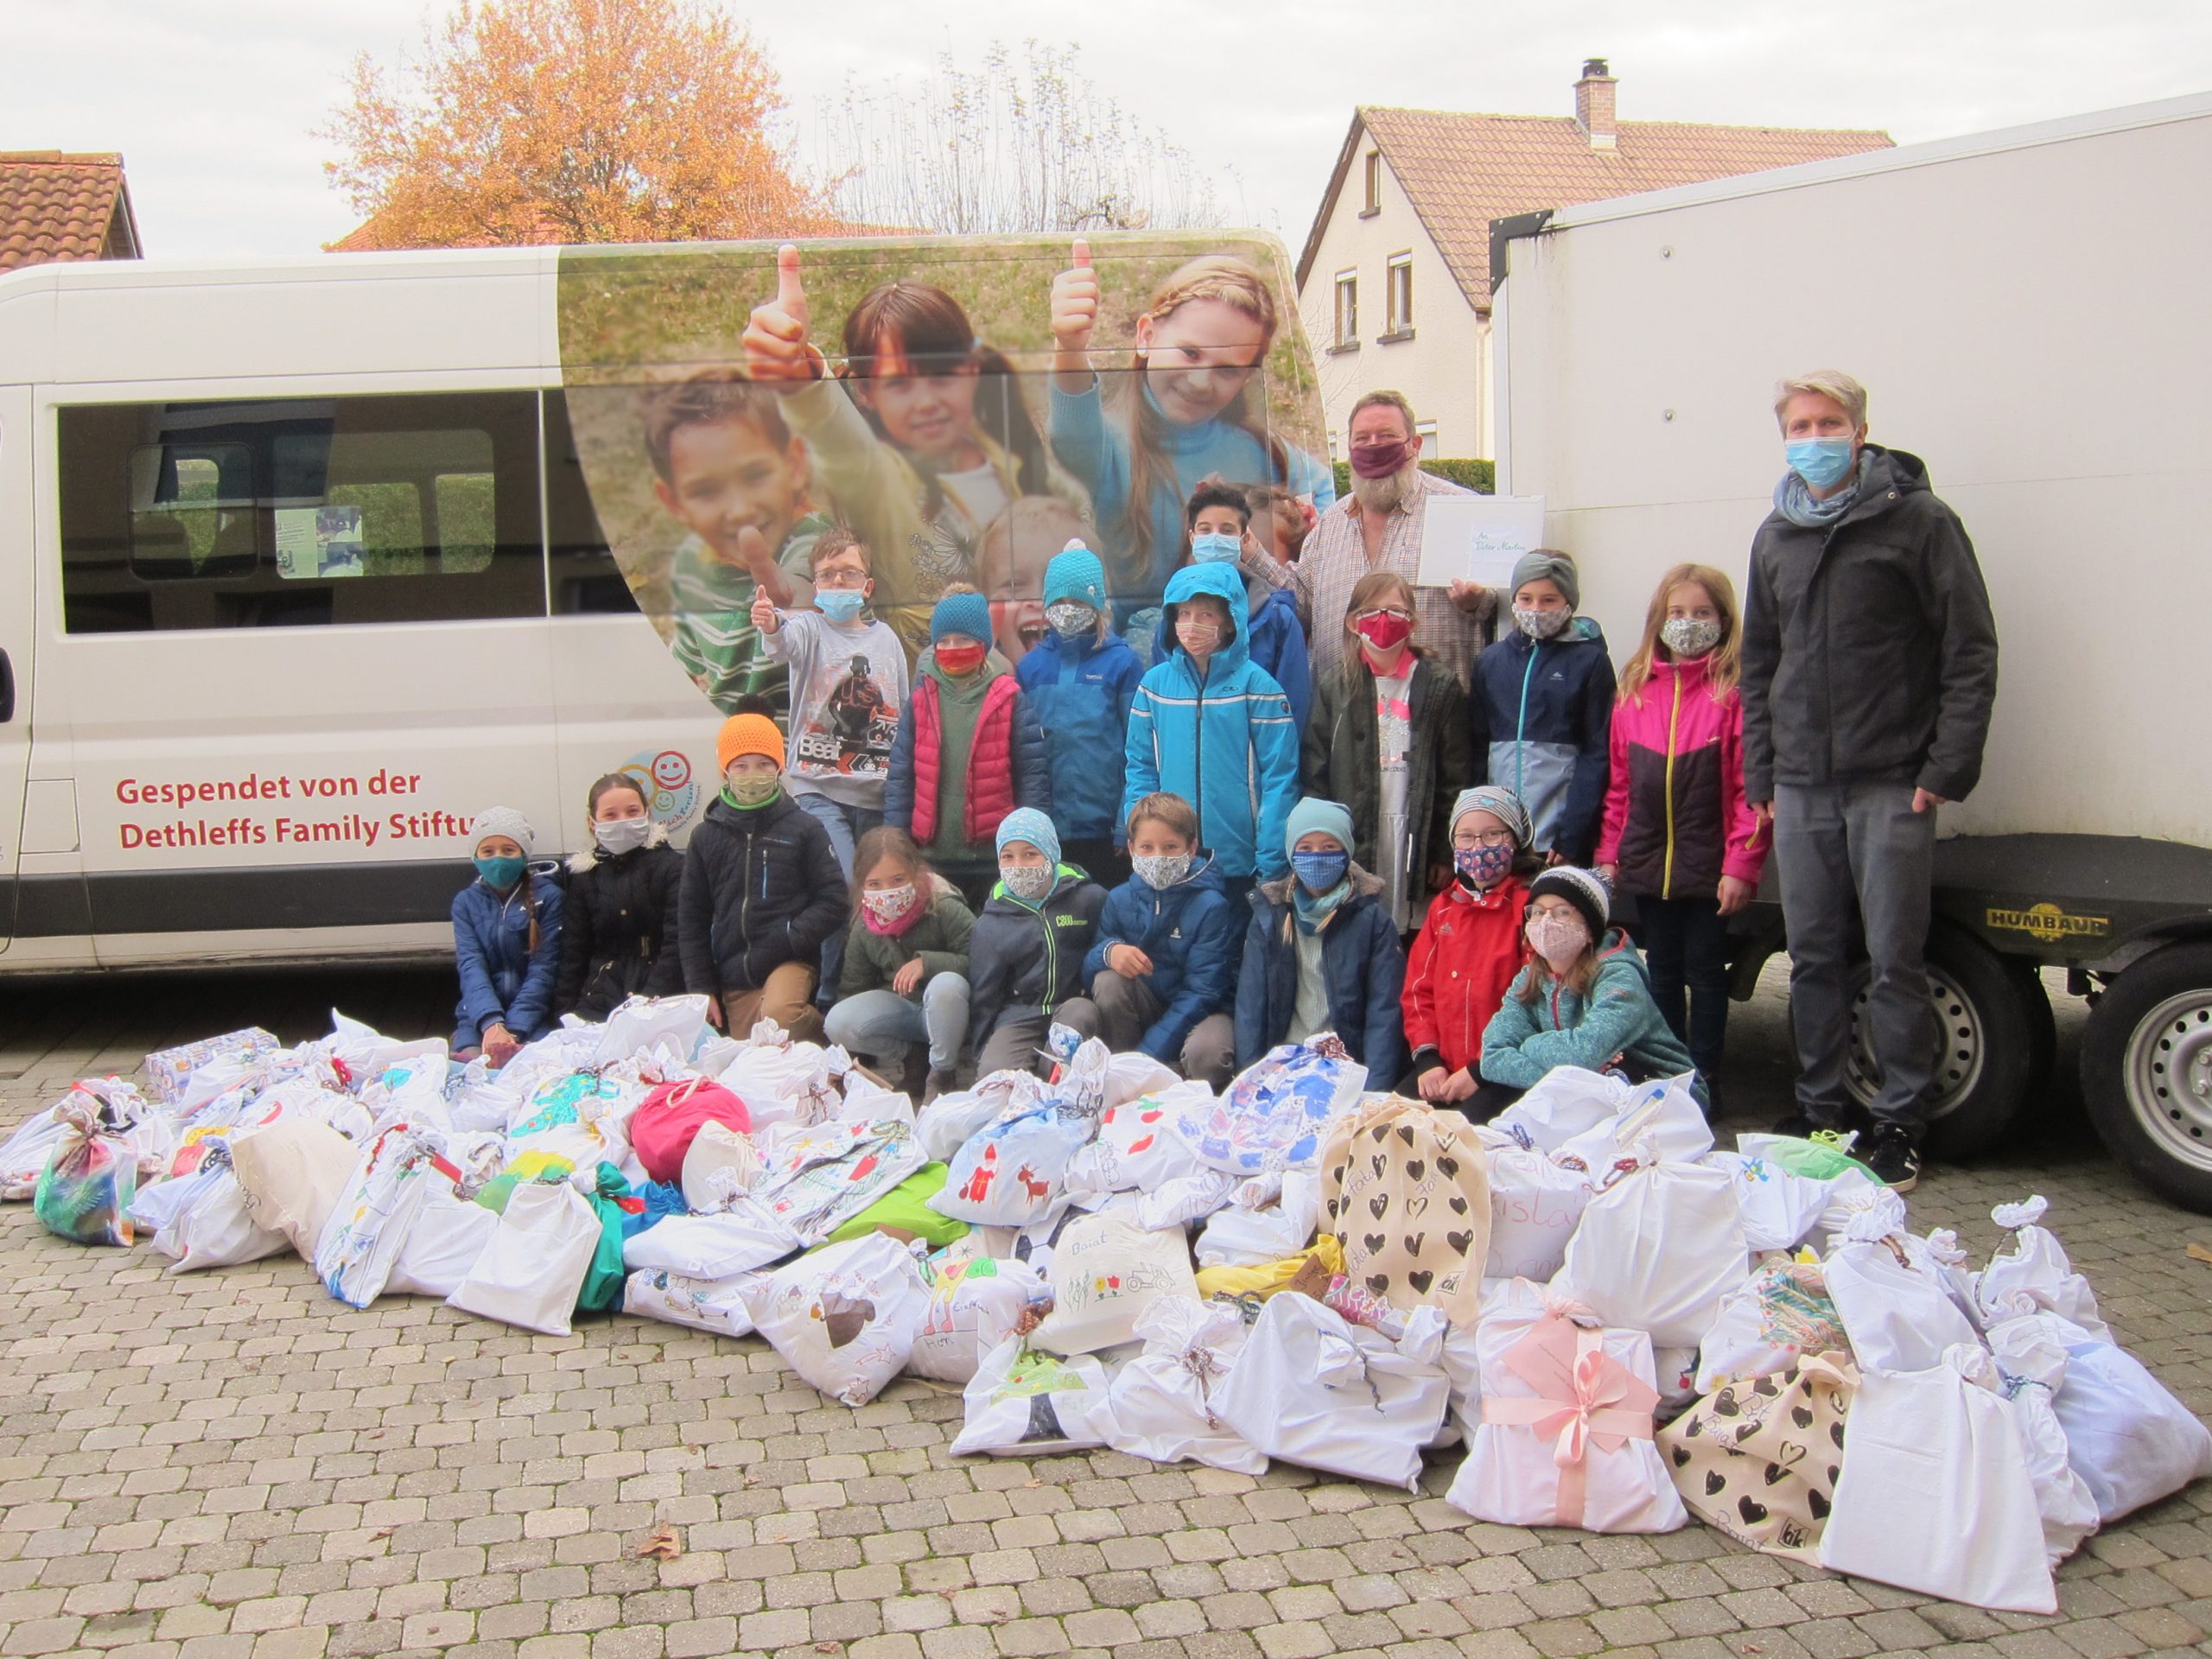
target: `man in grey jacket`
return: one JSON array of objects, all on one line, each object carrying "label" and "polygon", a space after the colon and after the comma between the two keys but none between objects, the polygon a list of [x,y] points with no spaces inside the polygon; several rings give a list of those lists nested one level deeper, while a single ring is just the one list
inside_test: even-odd
[{"label": "man in grey jacket", "polygon": [[1929,920],[1937,808],[1966,797],[1977,782],[1996,687],[1998,645],[1985,584],[1961,520],[1929,488],[1919,458],[1866,443],[1866,391],[1848,374],[1826,370],[1782,382],[1776,405],[1789,467],[1752,543],[1742,656],[1745,797],[1772,826],[1790,955],[1793,1024],[1800,1067],[1792,1133],[1844,1125],[1853,901],[1862,918],[1872,975],[1866,1015],[1880,1078],[1866,1162],[1899,1192],[1917,1180],[1923,1097],[1933,1078],[1938,1046],[1923,956]]}]

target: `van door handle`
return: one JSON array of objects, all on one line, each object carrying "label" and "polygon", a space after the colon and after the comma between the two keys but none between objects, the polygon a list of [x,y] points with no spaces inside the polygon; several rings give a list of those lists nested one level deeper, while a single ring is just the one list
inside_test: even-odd
[{"label": "van door handle", "polygon": [[0,724],[12,721],[16,709],[16,691],[11,661],[4,649],[0,649]]}]

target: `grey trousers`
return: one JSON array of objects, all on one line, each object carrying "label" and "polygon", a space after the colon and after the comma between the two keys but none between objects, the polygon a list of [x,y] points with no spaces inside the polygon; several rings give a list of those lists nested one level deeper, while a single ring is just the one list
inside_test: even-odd
[{"label": "grey trousers", "polygon": [[1790,957],[1792,1020],[1800,1068],[1796,1099],[1804,1116],[1822,1127],[1840,1126],[1847,1108],[1846,1065],[1851,1042],[1850,967],[1854,906],[1862,921],[1872,973],[1866,1020],[1881,1083],[1870,1112],[1878,1124],[1897,1124],[1919,1137],[1923,1096],[1934,1076],[1938,1041],[1923,955],[1929,925],[1936,813],[1914,813],[1910,785],[1776,785],[1774,840]]},{"label": "grey trousers", "polygon": [[[1096,1010],[1097,1034],[1115,1052],[1135,1052],[1147,1031],[1165,1012],[1166,1004],[1145,978],[1128,978],[1107,968],[1093,977],[1090,1001]],[[1202,1081],[1218,1093],[1236,1072],[1234,1021],[1228,1013],[1217,1012],[1203,1017],[1187,1034],[1179,1056],[1169,1061],[1187,1078]]]},{"label": "grey trousers", "polygon": [[1073,998],[1057,1006],[1049,1015],[1038,1008],[1010,1008],[1001,1013],[995,1026],[976,1052],[975,1063],[977,1078],[1000,1070],[1024,1070],[1047,1076],[1050,1064],[1041,1054],[1052,1024],[1066,1025],[1086,1039],[1097,1034],[1097,1011],[1087,999]]}]

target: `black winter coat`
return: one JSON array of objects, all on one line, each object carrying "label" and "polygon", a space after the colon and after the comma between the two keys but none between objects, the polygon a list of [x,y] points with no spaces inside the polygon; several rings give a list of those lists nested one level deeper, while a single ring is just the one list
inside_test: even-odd
[{"label": "black winter coat", "polygon": [[1751,549],[1741,661],[1745,796],[1753,804],[1772,801],[1776,782],[1802,786],[1878,781],[1920,786],[1948,801],[1964,800],[1978,781],[1997,683],[1998,640],[1983,576],[1959,518],[1928,487],[1924,463],[1908,453],[1866,445],[1871,459],[1859,499],[1834,525],[1803,529],[1774,511],[1758,528]]},{"label": "black winter coat", "polygon": [[824,829],[785,793],[764,808],[738,809],[718,796],[695,831],[685,855],[678,908],[678,942],[687,990],[717,995],[761,989],[772,969],[791,961],[817,969],[823,941],[844,925],[849,906],[844,880]]},{"label": "black winter coat", "polygon": [[[1472,766],[1465,696],[1453,673],[1418,658],[1408,690],[1411,734],[1408,753],[1406,893],[1409,910],[1418,918],[1433,894],[1427,875],[1431,861],[1451,865],[1451,810],[1459,794],[1471,784]],[[1363,658],[1356,655],[1321,679],[1303,740],[1301,777],[1305,793],[1336,801],[1350,808],[1356,834],[1351,859],[1371,871],[1381,864],[1375,842],[1380,810],[1379,737],[1374,677]]]},{"label": "black winter coat", "polygon": [[976,920],[968,943],[971,988],[970,1052],[979,1052],[1005,1013],[1041,1009],[1048,1013],[1062,1001],[1087,994],[1083,969],[1108,894],[1075,866],[1061,864],[1053,891],[1035,908],[1015,900],[997,883]]},{"label": "black winter coat", "polygon": [[588,1020],[601,1020],[632,995],[661,996],[680,994],[683,988],[682,962],[677,945],[679,891],[683,867],[683,854],[668,844],[665,829],[656,824],[646,846],[613,858],[594,846],[569,859],[559,965],[554,1004],[556,1014],[572,1012]]}]

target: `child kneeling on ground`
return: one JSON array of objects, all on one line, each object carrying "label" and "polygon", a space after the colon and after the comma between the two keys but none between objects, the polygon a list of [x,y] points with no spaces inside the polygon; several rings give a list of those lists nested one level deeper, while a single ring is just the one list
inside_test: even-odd
[{"label": "child kneeling on ground", "polygon": [[[1634,1082],[1681,1076],[1694,1070],[1688,1052],[1667,1025],[1650,994],[1643,963],[1624,931],[1609,928],[1609,891],[1597,873],[1570,865],[1550,868],[1531,883],[1526,934],[1532,956],[1484,1033],[1481,1064],[1484,1083],[1466,1108],[1471,1116],[1492,1116],[1556,1066],[1618,1071]],[[1702,1107],[1708,1098],[1701,1078],[1691,1087]]]},{"label": "child kneeling on ground", "polygon": [[474,819],[475,881],[455,896],[451,909],[461,996],[449,1049],[454,1058],[467,1060],[481,1052],[494,1067],[503,1065],[521,1046],[551,1029],[563,918],[563,893],[554,881],[535,880],[527,863],[535,833],[521,814],[512,808],[494,806],[480,810]]},{"label": "child kneeling on ground", "polygon": [[1058,832],[1044,812],[1026,807],[1007,814],[995,833],[1001,876],[976,924],[969,945],[972,984],[969,1038],[979,1077],[1006,1069],[1038,1070],[1051,1025],[1064,1022],[1087,1038],[1096,1034],[1096,1010],[1081,996],[1083,962],[1092,944],[1105,893],[1080,869],[1061,862]]},{"label": "child kneeling on ground", "polygon": [[1130,813],[1126,830],[1135,874],[1107,896],[1084,971],[1096,1012],[1097,1034],[1116,1052],[1139,1050],[1219,1091],[1236,1070],[1235,1029],[1230,1013],[1242,920],[1210,855],[1198,850],[1198,817],[1189,803],[1173,793],[1156,792],[1141,798]]},{"label": "child kneeling on ground", "polygon": [[[950,1087],[965,1040],[969,1011],[969,950],[975,918],[950,882],[931,870],[908,834],[881,825],[861,836],[856,850],[853,921],[845,946],[837,1001],[826,1016],[829,1040],[873,1059],[901,1059],[904,1087],[910,1095],[923,1086],[925,1104]],[[926,1052],[926,1083],[915,1076],[917,1058]]]},{"label": "child kneeling on ground", "polygon": [[1333,1030],[1353,1058],[1366,1066],[1373,1087],[1389,1090],[1405,1069],[1401,1003],[1405,962],[1399,937],[1384,902],[1383,882],[1350,861],[1355,832],[1348,808],[1333,801],[1307,798],[1289,811],[1283,843],[1292,866],[1291,874],[1255,887],[1238,983],[1236,1026],[1238,1065],[1248,1067],[1276,1046]]},{"label": "child kneeling on ground", "polygon": [[1421,1098],[1440,1105],[1456,1105],[1476,1094],[1484,1034],[1529,956],[1523,933],[1529,896],[1524,880],[1542,867],[1527,848],[1532,828],[1528,813],[1510,790],[1491,784],[1462,790],[1453,805],[1450,837],[1454,874],[1452,882],[1434,898],[1409,954],[1402,1004],[1407,1039],[1413,1050],[1409,1077]]}]

